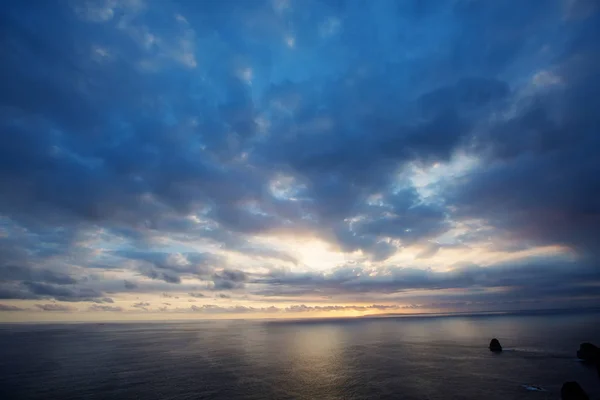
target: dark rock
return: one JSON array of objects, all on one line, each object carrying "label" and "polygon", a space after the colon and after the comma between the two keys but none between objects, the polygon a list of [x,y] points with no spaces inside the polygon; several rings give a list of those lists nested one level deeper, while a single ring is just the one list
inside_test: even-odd
[{"label": "dark rock", "polygon": [[502,352],[502,346],[501,346],[499,341],[495,338],[494,338],[490,341],[489,348],[492,352]]},{"label": "dark rock", "polygon": [[592,362],[600,361],[600,348],[591,343],[581,343],[578,351],[577,352],[577,358],[587,361]]},{"label": "dark rock", "polygon": [[589,400],[588,396],[578,383],[573,381],[574,382],[565,382],[561,389],[561,400]]}]

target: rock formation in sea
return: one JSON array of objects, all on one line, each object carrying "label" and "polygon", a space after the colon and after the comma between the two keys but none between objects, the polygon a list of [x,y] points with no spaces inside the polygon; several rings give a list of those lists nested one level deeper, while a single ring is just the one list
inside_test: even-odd
[{"label": "rock formation in sea", "polygon": [[561,389],[561,400],[589,400],[589,397],[577,382],[571,381],[573,382],[565,382]]},{"label": "rock formation in sea", "polygon": [[587,343],[581,343],[578,351],[577,352],[577,358],[590,362],[595,362],[600,361],[600,348],[591,343],[585,342]]},{"label": "rock formation in sea", "polygon": [[492,352],[500,352],[502,351],[502,347],[499,342],[498,339],[494,338],[490,341],[489,348]]}]

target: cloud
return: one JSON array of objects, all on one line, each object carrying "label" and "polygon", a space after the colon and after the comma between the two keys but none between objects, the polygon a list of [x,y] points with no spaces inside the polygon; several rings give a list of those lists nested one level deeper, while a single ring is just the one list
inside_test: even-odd
[{"label": "cloud", "polygon": [[[417,159],[446,160],[467,135],[472,122],[468,114],[502,100],[507,94],[506,84],[493,79],[467,77],[420,96],[410,92],[394,76],[396,65],[383,75],[372,69],[365,74],[349,67],[338,72],[344,78],[325,84],[317,81],[303,84],[286,81],[266,86],[264,100],[254,103],[245,84],[225,71],[211,71],[211,81],[220,86],[221,104],[205,106],[209,116],[193,129],[186,125],[187,111],[198,106],[194,93],[182,93],[171,75],[157,71],[161,79],[131,69],[131,64],[120,62],[101,68],[91,67],[69,43],[59,51],[71,64],[53,59],[51,53],[42,53],[35,64],[26,64],[18,57],[7,60],[6,77],[25,88],[36,73],[35,65],[53,65],[56,83],[35,86],[40,94],[34,103],[18,97],[16,91],[5,88],[5,100],[24,113],[36,114],[61,126],[65,141],[48,134],[43,141],[36,140],[36,132],[51,127],[18,125],[7,118],[7,126],[19,140],[6,144],[4,158],[11,168],[3,180],[13,188],[2,207],[23,223],[35,215],[39,223],[51,223],[49,216],[73,223],[101,223],[110,229],[120,226],[160,226],[168,209],[183,217],[198,207],[209,207],[208,217],[225,229],[239,233],[254,233],[306,225],[350,252],[356,249],[374,253],[376,258],[384,258],[394,250],[374,234],[374,222],[362,234],[354,234],[342,220],[360,211],[364,197],[389,185],[394,171],[403,163]],[[72,34],[78,25],[75,20],[62,16],[62,30],[43,23],[34,35],[11,19],[15,46],[28,49],[33,38],[42,46],[54,47],[47,41],[71,43],[60,39],[73,36],[84,42],[89,37]],[[142,271],[148,277],[179,284],[181,274],[199,271],[177,271],[178,264],[170,264],[165,255],[120,250],[114,254],[158,266]],[[264,193],[264,182],[284,170],[303,183],[302,201],[279,200]],[[259,113],[280,112],[272,108],[279,103],[295,118],[274,118],[272,129],[282,132],[297,132],[293,135],[274,135],[252,142],[253,151],[246,162],[231,162],[247,152],[256,131],[255,121]],[[132,104],[148,104],[163,98],[178,104],[174,126],[152,112],[138,120],[139,110]],[[79,140],[78,132],[84,128],[113,133],[108,137]],[[129,134],[110,126],[112,113],[122,122],[136,120]],[[390,109],[390,104],[417,110],[412,121]],[[372,216],[388,235],[397,221]],[[143,48],[121,49],[132,56],[145,57]],[[324,131],[319,135],[309,135],[301,130],[312,126]],[[82,90],[68,79],[84,74]],[[361,128],[350,136],[344,132],[348,125]],[[330,225],[339,225],[340,233],[329,235]],[[102,36],[103,24],[88,28]],[[194,88],[199,92],[212,93],[209,86]],[[196,135],[194,131],[212,132],[212,136]],[[235,57],[225,53],[223,62],[227,63]],[[111,37],[111,46],[124,43]],[[28,163],[12,162],[17,155]],[[347,113],[348,109],[363,109],[361,113]],[[31,187],[39,188],[36,197],[29,191]],[[433,226],[421,235],[435,233]],[[253,203],[264,211],[255,213]],[[152,44],[162,50],[162,41]],[[103,90],[93,90],[99,81]],[[65,101],[53,101],[59,94]],[[357,50],[368,51],[370,44]],[[131,35],[132,25],[124,33]],[[351,78],[353,85],[343,83]],[[35,168],[44,163],[48,168]]]},{"label": "cloud", "polygon": [[310,306],[303,304],[293,305],[286,307],[277,307],[273,306],[267,307],[251,307],[238,305],[225,307],[210,304],[201,306],[192,305],[190,308],[193,312],[197,312],[211,314],[226,314],[230,313],[234,314],[255,313],[292,313],[315,312],[332,312],[355,311],[359,312],[382,311],[400,309],[401,307],[397,305],[380,305],[376,304],[363,306],[357,305],[348,306],[344,305]]},{"label": "cloud", "polygon": [[240,270],[225,269],[221,271],[214,274],[212,279],[214,284],[213,289],[216,290],[224,290],[237,289],[244,288],[245,284],[249,279],[248,274]]},{"label": "cloud", "polygon": [[74,286],[75,285],[56,285],[38,282],[32,282],[26,281],[21,283],[12,282],[4,283],[0,283],[0,298],[7,299],[48,299],[52,298],[59,301],[72,302],[78,302],[87,301],[99,303],[113,303],[113,298],[105,297],[103,293],[90,288]]},{"label": "cloud", "polygon": [[111,312],[122,312],[124,308],[117,306],[112,306],[100,305],[94,304],[87,309],[90,311]]},{"label": "cloud", "polygon": [[565,18],[569,20],[574,20],[586,18],[592,16],[598,9],[598,5],[596,1],[590,0],[563,0],[564,8]]},{"label": "cloud", "polygon": [[[268,301],[275,295],[382,296],[421,290],[440,295],[426,304],[449,303],[442,292],[453,289],[498,291],[549,300],[551,286],[565,298],[589,295],[600,255],[598,134],[600,10],[593,0],[553,0],[543,9],[530,2],[437,1],[367,2],[300,2],[284,9],[264,3],[239,0],[227,5],[214,2],[162,2],[150,8],[141,1],[100,1],[29,7],[23,2],[9,1],[0,20],[6,43],[0,80],[0,293],[0,299],[82,301],[109,304],[126,292],[147,293],[231,290]],[[342,266],[325,259],[326,270],[316,272],[306,256],[269,244],[277,239],[291,249],[298,238],[322,241],[349,262]],[[511,253],[560,249],[561,256],[482,265],[471,258],[499,259]],[[440,260],[449,248],[459,255],[470,267],[443,266]],[[457,175],[451,166],[460,155],[476,162]]]},{"label": "cloud", "polygon": [[14,306],[12,305],[0,304],[0,312],[4,312],[21,311],[25,311],[25,309],[20,307]]},{"label": "cloud", "polygon": [[124,285],[125,289],[131,290],[134,289],[138,288],[138,285],[136,283],[126,280],[124,280]]},{"label": "cloud", "polygon": [[268,277],[263,278],[267,286],[260,293],[267,296],[288,296],[295,297],[310,294],[320,294],[347,295],[351,293],[401,293],[410,296],[412,291],[428,290],[429,296],[441,296],[448,290],[460,289],[458,296],[469,298],[484,295],[492,289],[502,289],[496,297],[507,299],[519,297],[545,299],[583,295],[598,299],[594,293],[594,286],[600,282],[600,271],[592,266],[583,267],[568,260],[559,261],[545,258],[531,258],[514,262],[507,262],[486,266],[470,265],[458,266],[448,272],[439,272],[429,269],[399,267],[369,268],[358,266],[348,266],[335,269],[330,273],[306,273],[300,274],[281,271],[275,271]]},{"label": "cloud", "polygon": [[432,243],[432,244],[427,245],[422,251],[417,254],[416,258],[421,259],[426,259],[431,257],[435,255],[439,250],[441,246],[437,244]]},{"label": "cloud", "polygon": [[376,304],[365,306],[354,305],[350,306],[335,305],[319,306],[308,306],[304,304],[299,305],[293,305],[285,308],[284,311],[293,313],[302,312],[327,312],[331,311],[335,312],[344,311],[357,311],[361,312],[368,311],[383,311],[397,309],[400,307],[396,305],[380,305]]},{"label": "cloud", "polygon": [[192,297],[196,298],[200,298],[207,297],[203,294],[198,292],[194,293],[190,292],[191,293],[187,293]]},{"label": "cloud", "polygon": [[0,278],[4,281],[35,281],[61,285],[75,284],[77,281],[69,275],[46,269],[37,269],[27,266],[2,265],[4,266],[0,266]]},{"label": "cloud", "polygon": [[132,307],[144,310],[144,311],[148,311],[148,307],[150,307],[150,303],[148,302],[139,302],[133,304]]},{"label": "cloud", "polygon": [[102,293],[90,288],[84,288],[61,286],[54,285],[36,282],[24,282],[23,285],[29,291],[29,295],[34,296],[31,298],[39,298],[50,297],[60,301],[68,301],[72,302],[83,301],[106,302],[112,302],[112,299],[105,297],[104,298]]},{"label": "cloud", "polygon": [[43,311],[56,312],[71,312],[76,310],[75,308],[67,305],[63,305],[54,303],[50,303],[48,304],[34,304],[36,305],[34,306]]},{"label": "cloud", "polygon": [[251,307],[239,305],[230,307],[223,307],[211,304],[199,306],[193,305],[190,307],[190,311],[210,314],[231,313],[235,314],[242,313],[260,312],[263,309]]},{"label": "cloud", "polygon": [[485,151],[486,162],[476,171],[450,188],[447,197],[456,210],[455,218],[473,218],[484,219],[497,230],[532,245],[559,245],[566,246],[581,254],[597,258],[600,233],[597,222],[599,209],[593,200],[600,192],[595,178],[600,171],[600,166],[592,149],[599,144],[595,128],[599,121],[595,111],[600,104],[591,93],[600,88],[600,82],[594,74],[600,60],[595,50],[597,44],[581,42],[579,48],[556,65],[557,76],[564,84],[534,94],[515,112],[493,124],[479,144]]},{"label": "cloud", "polygon": [[224,262],[221,257],[213,254],[205,253],[176,253],[154,252],[126,251],[116,251],[115,255],[140,262],[136,268],[144,275],[153,279],[160,279],[166,282],[180,284],[182,276],[195,276],[203,278],[209,276],[216,266],[220,266]]},{"label": "cloud", "polygon": [[112,298],[106,297],[104,297],[98,300],[93,301],[95,302],[100,303],[114,303],[114,300]]}]

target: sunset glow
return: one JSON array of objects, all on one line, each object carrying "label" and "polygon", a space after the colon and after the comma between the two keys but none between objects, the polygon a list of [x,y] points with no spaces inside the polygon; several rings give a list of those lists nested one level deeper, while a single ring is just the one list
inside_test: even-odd
[{"label": "sunset glow", "polygon": [[598,8],[588,1],[549,1],[543,9],[524,2],[514,14],[512,2],[455,0],[444,2],[384,1],[196,1],[96,0],[41,3],[30,9],[25,2],[10,1],[3,13],[4,44],[0,93],[0,315],[2,321],[77,321],[258,318],[355,317],[366,315],[588,307],[600,305],[600,199],[598,39]]}]

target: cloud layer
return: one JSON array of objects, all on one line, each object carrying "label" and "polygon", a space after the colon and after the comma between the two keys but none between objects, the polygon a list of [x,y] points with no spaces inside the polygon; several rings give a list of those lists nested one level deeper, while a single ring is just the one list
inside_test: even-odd
[{"label": "cloud layer", "polygon": [[[152,310],[165,294],[175,300],[196,300],[188,312],[263,313],[306,305],[308,311],[382,311],[387,306],[477,303],[479,308],[497,308],[516,298],[539,307],[598,304],[600,230],[598,137],[600,8],[590,0],[537,2],[409,1],[251,1],[212,2],[96,0],[60,4],[7,2],[0,18],[0,40],[5,50],[0,75],[0,291],[1,311],[72,311],[78,302],[77,312]],[[184,307],[174,302],[163,311]]]}]

